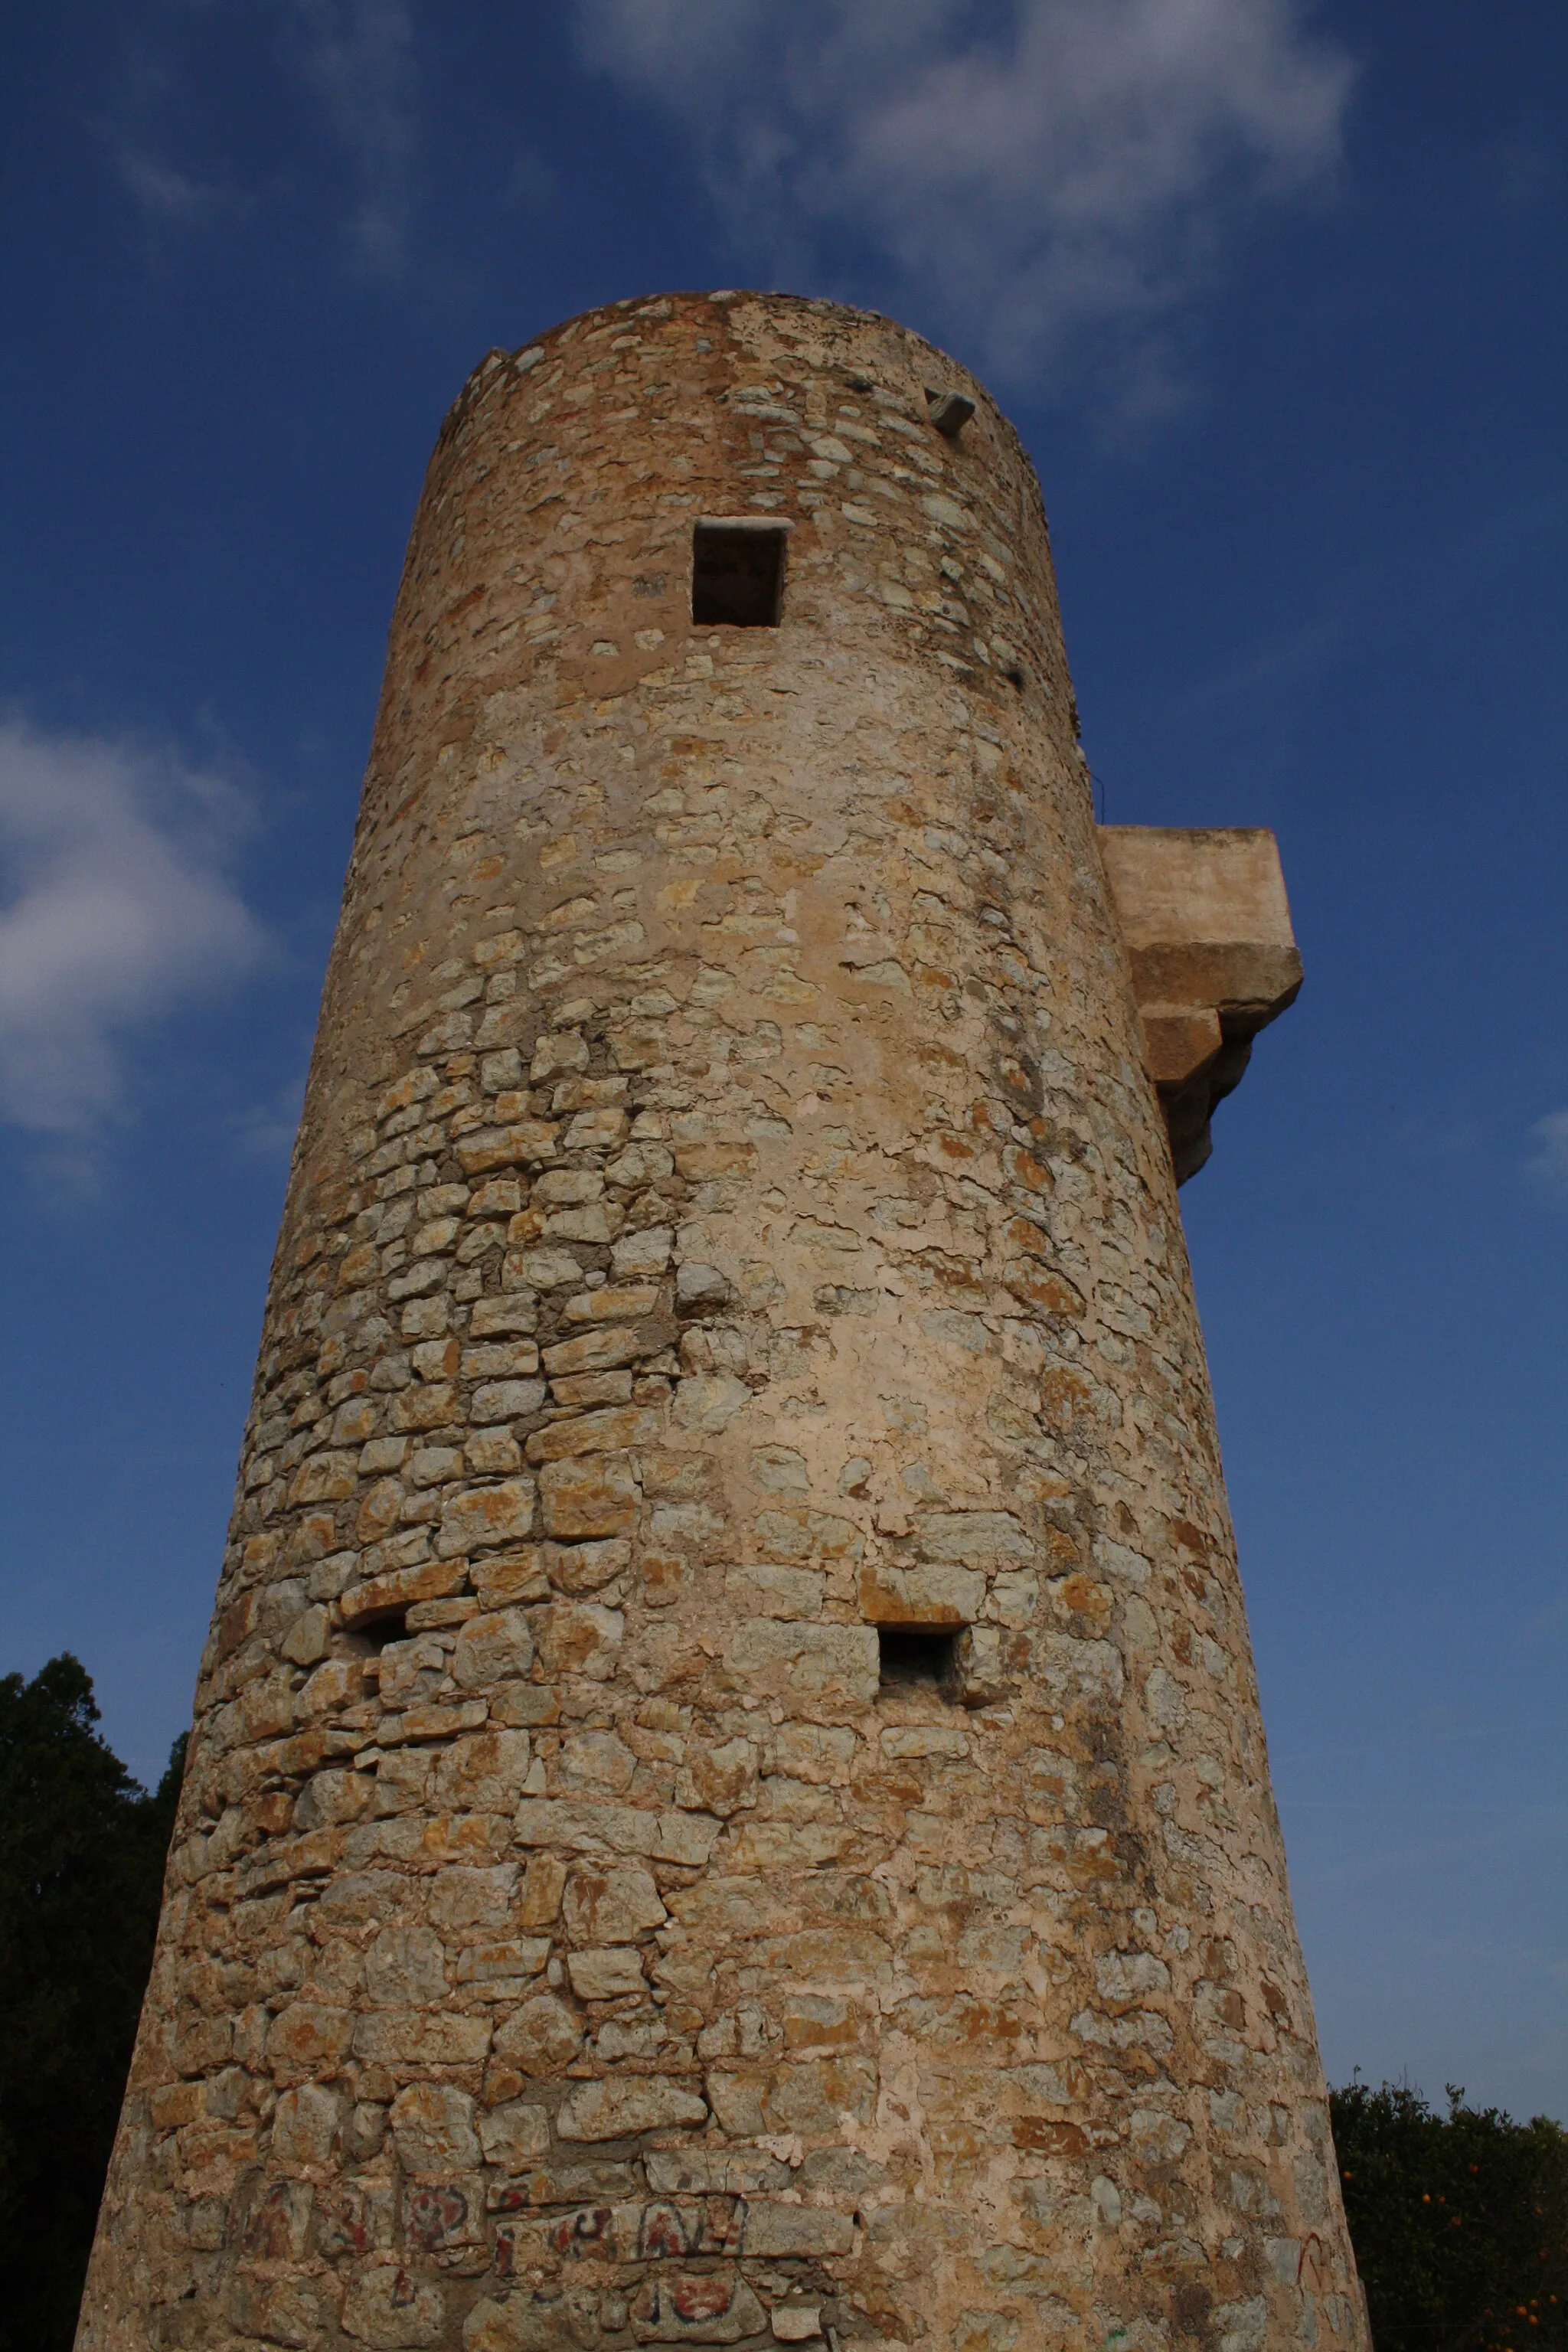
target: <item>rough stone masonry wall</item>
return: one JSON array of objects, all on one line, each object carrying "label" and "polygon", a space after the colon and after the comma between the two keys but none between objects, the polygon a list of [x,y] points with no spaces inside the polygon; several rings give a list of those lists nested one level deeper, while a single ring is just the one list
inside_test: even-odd
[{"label": "rough stone masonry wall", "polygon": [[[1365,2344],[1278,1832],[1173,1181],[1094,838],[1036,480],[982,388],[889,321],[809,301],[722,295],[621,304],[483,363],[443,427],[413,538],[277,1262],[153,1981],[85,2305],[81,2347],[582,2347],[809,2341],[977,2352]],[[793,522],[782,627],[696,629],[689,608],[693,521],[739,512]],[[959,1626],[956,1685],[879,1685],[879,1625]],[[928,422],[924,387],[966,389],[978,413],[955,444]]]}]

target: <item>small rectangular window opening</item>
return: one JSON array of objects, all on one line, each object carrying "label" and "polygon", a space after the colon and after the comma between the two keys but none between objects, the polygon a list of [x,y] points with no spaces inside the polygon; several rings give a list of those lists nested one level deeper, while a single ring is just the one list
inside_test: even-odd
[{"label": "small rectangular window opening", "polygon": [[778,626],[782,610],[786,532],[784,528],[706,522],[697,524],[694,532],[692,587],[692,619],[697,625]]},{"label": "small rectangular window opening", "polygon": [[922,1688],[948,1693],[952,1688],[957,1628],[938,1629],[901,1626],[879,1626],[879,1681],[883,1688]]},{"label": "small rectangular window opening", "polygon": [[355,1626],[354,1633],[363,1646],[363,1654],[376,1654],[390,1643],[406,1639],[408,1634],[407,1610],[406,1606],[362,1621]]}]

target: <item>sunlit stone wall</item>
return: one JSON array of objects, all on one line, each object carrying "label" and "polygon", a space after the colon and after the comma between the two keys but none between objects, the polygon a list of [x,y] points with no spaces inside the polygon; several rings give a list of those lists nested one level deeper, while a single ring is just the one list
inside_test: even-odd
[{"label": "sunlit stone wall", "polygon": [[[593,313],[478,370],[443,428],[415,527],[276,1265],[151,1992],[87,2298],[82,2347],[572,2347],[818,2342],[826,2349],[1365,2346],[1277,1827],[1172,1168],[1097,848],[1037,483],[1012,430],[963,370],[889,320],[821,303],[741,295],[639,301]],[[744,516],[790,525],[778,626],[693,625],[694,526]],[[935,428],[927,390],[974,402],[955,437]]]}]

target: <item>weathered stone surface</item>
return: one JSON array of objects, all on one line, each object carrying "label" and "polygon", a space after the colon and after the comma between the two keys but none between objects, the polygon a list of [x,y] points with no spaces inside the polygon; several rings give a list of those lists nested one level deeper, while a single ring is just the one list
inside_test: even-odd
[{"label": "weathered stone surface", "polygon": [[633,2335],[638,2343],[732,2344],[761,2330],[767,2324],[765,2312],[745,2280],[730,2270],[674,2274],[651,2280],[637,2292],[631,2312]]},{"label": "weathered stone surface", "polygon": [[842,2255],[851,2251],[855,2235],[852,2218],[816,2207],[755,2200],[748,2205],[744,2231],[744,2244],[747,2253],[777,2257],[794,2255]]},{"label": "weathered stone surface", "polygon": [[271,2149],[274,2158],[281,2163],[324,2168],[331,2160],[341,2119],[341,2102],[337,2093],[323,2085],[310,2083],[281,2093],[273,2115]]},{"label": "weathered stone surface", "polygon": [[724,1662],[733,1686],[764,1696],[863,1707],[874,1701],[879,1681],[879,1657],[876,1633],[870,1627],[784,1622],[754,1622],[742,1627],[731,1642]]},{"label": "weathered stone surface", "polygon": [[427,2066],[471,2063],[484,2057],[491,2037],[489,2020],[482,2016],[384,2011],[362,2014],[353,2032],[353,2048],[360,2060],[409,2074]]},{"label": "weathered stone surface", "polygon": [[650,2130],[705,2124],[708,2113],[706,2102],[687,2084],[661,2075],[584,2084],[575,2087],[557,2115],[557,2131],[563,2139],[600,2141],[621,2138]]},{"label": "weathered stone surface", "polygon": [[580,1999],[591,2001],[641,1995],[646,1989],[641,1956],[633,1947],[614,1947],[573,1952],[567,1958],[567,1970],[573,1990]]},{"label": "weathered stone surface", "polygon": [[980,1571],[952,1565],[920,1565],[906,1569],[882,1563],[862,1569],[858,1593],[865,1616],[876,1624],[961,1627],[973,1622],[986,1603],[986,1578]]},{"label": "weathered stone surface", "polygon": [[539,1486],[545,1529],[551,1536],[573,1541],[585,1538],[610,1538],[626,1535],[636,1528],[640,1497],[634,1465],[626,1457],[612,1455],[563,1460],[547,1464],[541,1473]]},{"label": "weathered stone surface", "polygon": [[474,2168],[480,2160],[479,2140],[474,2126],[473,2098],[447,2084],[422,2083],[406,2086],[391,2104],[390,2124],[400,2161],[407,2173],[442,2175]]},{"label": "weathered stone surface", "polygon": [[542,2295],[527,2289],[499,2298],[486,2296],[475,2304],[463,2326],[463,2352],[554,2352],[581,2344],[585,2337],[591,2346],[597,2332],[597,2320],[585,2317],[581,2326],[572,2325],[575,2315],[559,2295]]},{"label": "weathered stone surface", "polygon": [[421,1924],[392,1924],[383,1928],[367,1953],[364,1970],[364,1988],[369,2000],[380,2006],[397,2008],[440,2000],[446,1991],[446,1955],[443,1944],[434,1929]]},{"label": "weathered stone surface", "polygon": [[527,1536],[532,1524],[534,1499],[533,1481],[522,1476],[461,1495],[444,1507],[436,1547],[442,1559],[509,1543]]},{"label": "weathered stone surface", "polygon": [[815,2341],[823,2332],[820,2304],[803,2301],[776,2304],[771,2314],[772,2331],[776,2341],[794,2343]]},{"label": "weathered stone surface", "polygon": [[497,2032],[495,2042],[497,2056],[515,2062],[526,2075],[544,2075],[558,2071],[578,2053],[584,2032],[575,2011],[556,1997],[547,1994],[524,2001]]},{"label": "weathered stone surface", "polygon": [[[150,1991],[84,2306],[80,2352],[266,2344],[477,2352],[625,2352],[635,2343],[1040,2352],[1076,2343],[1364,2346],[1264,1753],[1160,1085],[1195,1066],[1207,1101],[1284,906],[1219,883],[1268,865],[1260,836],[1182,836],[1176,854],[1095,830],[1033,472],[981,386],[885,319],[784,297],[680,297],[596,311],[478,370],[443,428],[414,530],[275,1268]],[[776,626],[693,618],[697,527],[730,518],[748,563],[787,525]],[[1152,855],[1202,883],[1131,910],[1125,876]],[[927,388],[973,403],[960,433],[935,425]]]},{"label": "weathered stone surface", "polygon": [[566,1881],[563,1916],[568,1933],[582,1946],[624,1943],[664,1923],[668,1916],[652,1874],[640,1868],[617,1868],[602,1871],[576,1867]]},{"label": "weathered stone surface", "polygon": [[353,2011],[297,2000],[276,2014],[266,2035],[267,2053],[274,2067],[307,2071],[342,2057],[353,2040],[356,2023]]},{"label": "weathered stone surface", "polygon": [[445,2315],[445,2296],[439,2284],[413,2279],[400,2263],[377,2263],[352,2280],[342,2313],[344,2335],[373,2348],[373,2352],[417,2352],[438,2342]]},{"label": "weathered stone surface", "polygon": [[452,1677],[463,1689],[477,1689],[509,1681],[526,1679],[531,1669],[534,1653],[533,1640],[527,1614],[521,1609],[512,1608],[471,1618],[460,1629],[452,1660]]},{"label": "weathered stone surface", "polygon": [[[390,1570],[353,1585],[343,1591],[340,1604],[342,1619],[346,1627],[379,1620],[423,1601],[446,1597],[462,1588],[465,1570],[445,1559]],[[318,1669],[319,1677],[328,1676],[331,1667]]]},{"label": "weathered stone surface", "polygon": [[469,1580],[481,1609],[499,1610],[514,1603],[526,1603],[547,1598],[550,1587],[541,1546],[530,1547],[482,1556],[469,1562]]}]

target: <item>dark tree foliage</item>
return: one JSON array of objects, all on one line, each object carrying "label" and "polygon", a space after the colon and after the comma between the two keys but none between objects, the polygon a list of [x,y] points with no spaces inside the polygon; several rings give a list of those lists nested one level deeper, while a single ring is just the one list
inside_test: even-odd
[{"label": "dark tree foliage", "polygon": [[1331,2110],[1348,2222],[1367,2300],[1374,2352],[1563,2352],[1568,2346],[1568,2133],[1544,2116],[1522,2125],[1497,2108],[1470,2108],[1461,2089],[1447,2085],[1448,2113],[1441,2116],[1408,2086],[1352,2084],[1331,2094]]},{"label": "dark tree foliage", "polygon": [[184,1740],[178,1741],[156,1793],[143,1791],[95,1730],[99,1711],[87,1671],[68,1653],[49,1661],[29,1683],[16,1674],[0,1678],[0,2347],[6,2352],[69,2352],[98,2207],[152,1958],[164,1864],[183,1770]]}]

